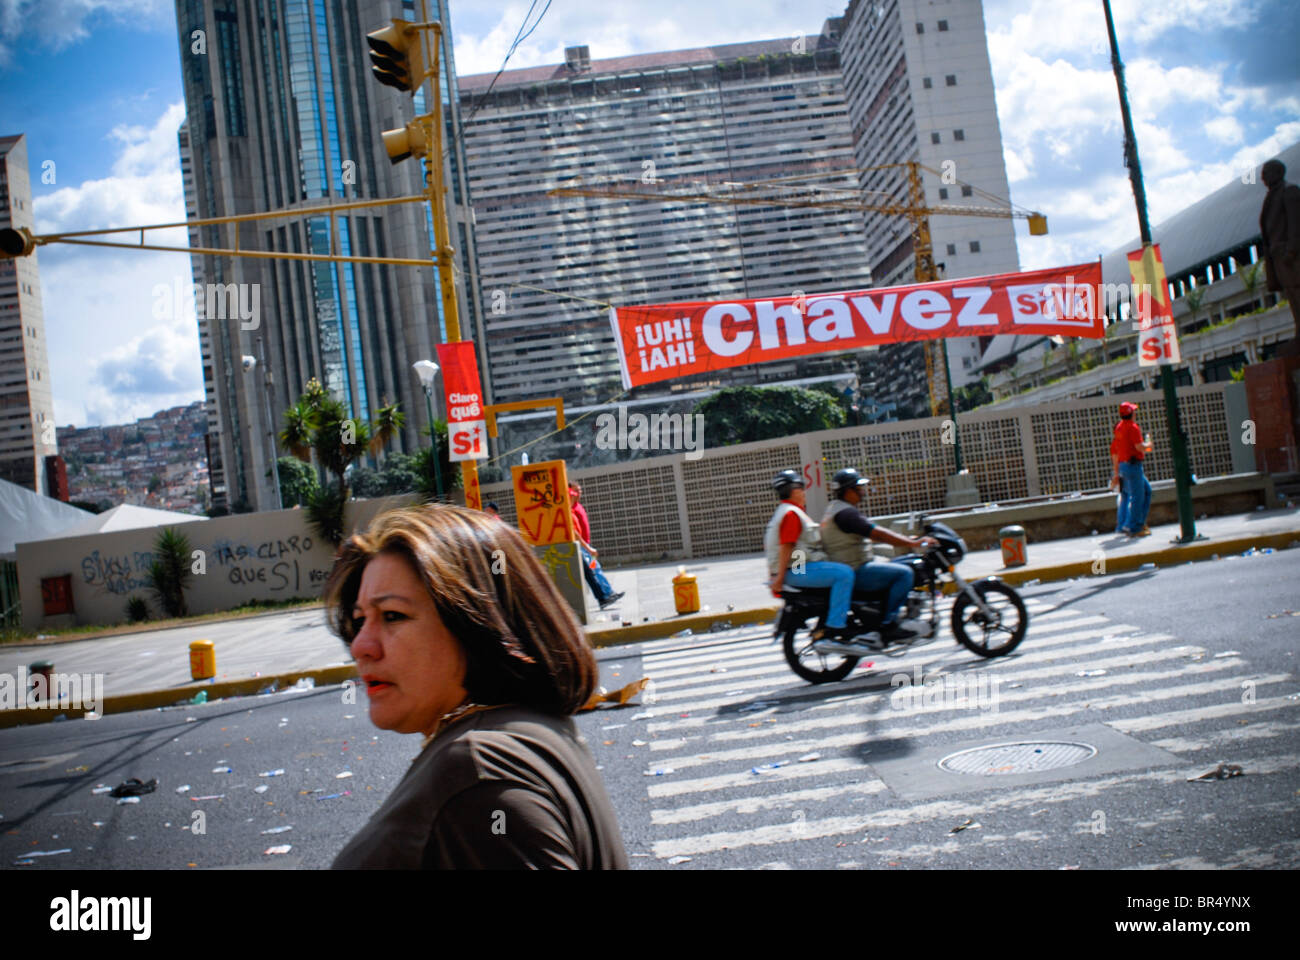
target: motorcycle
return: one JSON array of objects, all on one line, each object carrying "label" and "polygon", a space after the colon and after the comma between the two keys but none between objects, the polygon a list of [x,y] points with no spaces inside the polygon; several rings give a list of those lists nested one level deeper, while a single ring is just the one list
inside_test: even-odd
[{"label": "motorcycle", "polygon": [[[937,637],[939,622],[937,602],[945,583],[955,583],[958,593],[952,607],[950,625],[957,642],[985,659],[1008,655],[1023,641],[1028,625],[1028,612],[1017,590],[993,576],[967,583],[955,569],[968,550],[963,539],[944,523],[922,521],[924,532],[939,543],[922,552],[895,557],[892,562],[907,564],[914,573],[903,618],[919,623],[919,635],[896,643],[900,653],[918,640]],[[830,589],[784,586],[781,595],[785,603],[777,619],[775,639],[783,640],[784,654],[792,670],[803,679],[816,684],[841,680],[849,675],[863,656],[875,653],[894,653],[879,633],[886,594],[853,593],[847,623],[854,633],[853,643],[817,639],[814,634],[824,627]]]}]

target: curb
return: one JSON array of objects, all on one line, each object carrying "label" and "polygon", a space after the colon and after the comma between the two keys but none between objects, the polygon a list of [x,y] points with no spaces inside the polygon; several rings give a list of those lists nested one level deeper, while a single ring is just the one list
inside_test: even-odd
[{"label": "curb", "polygon": [[[291,687],[302,679],[310,679],[319,686],[341,683],[357,676],[354,663],[249,678],[208,683],[195,683],[163,689],[104,697],[99,713],[103,715],[185,705],[200,692],[207,692],[209,703],[229,697],[256,695],[272,685],[277,692]],[[49,707],[27,707],[0,711],[0,729],[22,725],[54,721],[56,717],[81,712],[61,710],[56,704]]]},{"label": "curb", "polygon": [[1262,548],[1286,549],[1290,544],[1300,542],[1300,530],[1268,534],[1240,536],[1215,540],[1207,539],[1145,552],[1105,558],[1103,573],[1093,574],[1094,559],[1083,560],[1041,567],[1021,567],[990,574],[1011,585],[1020,585],[1035,579],[1046,582],[1083,576],[1104,576],[1141,568],[1144,564],[1153,564],[1157,567],[1208,559],[1215,555],[1224,556],[1240,553],[1250,548]]},{"label": "curb", "polygon": [[681,616],[668,620],[622,626],[599,627],[585,631],[592,648],[599,648],[656,639],[666,639],[688,628],[694,633],[708,632],[714,624],[728,622],[734,625],[768,622],[774,620],[780,608],[778,604],[767,606],[722,612]]}]

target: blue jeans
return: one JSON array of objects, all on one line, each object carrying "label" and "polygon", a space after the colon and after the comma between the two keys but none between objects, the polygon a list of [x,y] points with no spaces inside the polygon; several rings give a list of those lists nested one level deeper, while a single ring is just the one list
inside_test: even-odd
[{"label": "blue jeans", "polygon": [[906,600],[909,591],[913,583],[913,573],[911,567],[900,563],[886,562],[870,562],[858,567],[855,573],[855,591],[862,593],[887,592],[882,621],[885,626],[895,622],[900,608]]},{"label": "blue jeans", "polygon": [[804,563],[804,572],[800,573],[788,570],[783,582],[791,586],[813,588],[830,588],[829,606],[825,624],[829,628],[838,629],[846,626],[847,618],[854,581],[854,570],[847,565],[835,562],[822,561]]},{"label": "blue jeans", "polygon": [[583,570],[584,576],[596,597],[598,603],[603,602],[615,592],[603,573],[599,564],[586,549],[580,547],[583,563]]},{"label": "blue jeans", "polygon": [[1118,464],[1121,484],[1121,498],[1118,521],[1120,530],[1134,532],[1141,530],[1146,524],[1151,498],[1151,486],[1144,474],[1143,462],[1133,463],[1125,462]]}]

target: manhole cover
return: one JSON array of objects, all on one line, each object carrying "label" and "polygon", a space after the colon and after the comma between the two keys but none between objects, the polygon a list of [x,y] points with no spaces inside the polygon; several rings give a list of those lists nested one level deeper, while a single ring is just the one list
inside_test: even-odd
[{"label": "manhole cover", "polygon": [[1007,743],[968,749],[947,756],[939,761],[939,767],[950,772],[988,776],[1029,773],[1066,767],[1082,762],[1096,755],[1096,748],[1085,743],[1057,741],[1035,742],[1028,741]]}]

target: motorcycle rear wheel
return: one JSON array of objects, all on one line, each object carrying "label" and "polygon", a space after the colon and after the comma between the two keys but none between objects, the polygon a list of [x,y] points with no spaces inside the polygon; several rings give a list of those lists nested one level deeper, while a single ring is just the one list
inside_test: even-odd
[{"label": "motorcycle rear wheel", "polygon": [[813,649],[812,629],[806,620],[789,626],[784,633],[783,648],[787,663],[799,677],[811,683],[817,684],[842,680],[850,674],[859,662],[859,657],[845,657],[833,654],[822,654]]},{"label": "motorcycle rear wheel", "polygon": [[981,581],[971,585],[992,613],[992,619],[987,618],[965,592],[959,594],[952,607],[951,626],[956,639],[966,648],[985,658],[992,658],[1009,654],[1020,644],[1026,634],[1029,618],[1024,602],[1013,588],[999,581]]}]

